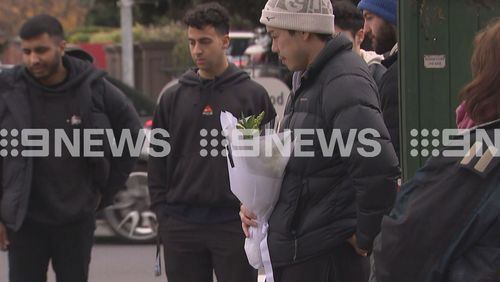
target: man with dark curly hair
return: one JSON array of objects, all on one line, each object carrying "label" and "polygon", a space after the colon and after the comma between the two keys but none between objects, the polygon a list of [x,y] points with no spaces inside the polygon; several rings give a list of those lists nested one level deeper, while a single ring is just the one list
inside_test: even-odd
[{"label": "man with dark curly hair", "polygon": [[235,116],[257,115],[265,110],[264,124],[275,118],[275,111],[265,89],[250,79],[247,73],[227,61],[226,52],[229,45],[229,14],[220,4],[210,3],[196,7],[185,15],[190,51],[197,68],[188,70],[180,79],[178,83],[166,89],[162,95],[154,117],[153,128],[166,129],[171,137],[166,140],[171,146],[171,153],[166,157],[161,158],[151,157],[149,161],[149,185],[152,207],[159,220],[161,236],[164,246],[166,273],[169,282],[196,282],[213,281],[213,271],[220,282],[248,282],[257,280],[257,272],[249,264],[244,251],[244,236],[239,220],[239,202],[230,190],[227,162],[223,149],[224,140],[221,134],[220,115],[221,111],[229,111]]}]

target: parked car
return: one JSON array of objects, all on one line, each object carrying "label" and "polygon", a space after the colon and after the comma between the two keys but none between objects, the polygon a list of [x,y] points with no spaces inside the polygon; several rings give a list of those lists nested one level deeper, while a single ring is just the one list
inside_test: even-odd
[{"label": "parked car", "polygon": [[271,51],[272,40],[264,28],[258,28],[253,31],[232,31],[228,33],[231,40],[227,53],[228,60],[249,73],[253,78],[260,77],[274,77],[281,80],[291,88],[291,78],[292,74],[285,66],[281,64],[277,55]]},{"label": "parked car", "polygon": [[251,45],[255,44],[256,34],[251,31],[230,31],[229,33],[230,43],[229,47],[226,52],[229,61],[233,63],[239,67],[243,67],[247,66],[250,62],[250,56],[247,54],[245,54],[246,49]]},{"label": "parked car", "polygon": [[3,64],[0,62],[0,71],[1,73],[4,69],[5,70],[9,69],[13,67],[13,65]]},{"label": "parked car", "polygon": [[129,177],[126,183],[126,189],[117,194],[113,205],[105,208],[99,216],[99,218],[103,218],[114,234],[123,240],[130,242],[135,242],[139,243],[152,241],[156,236],[156,218],[154,213],[149,210],[150,201],[148,188],[147,173],[147,162],[149,154],[149,138],[152,125],[152,116],[154,108],[154,102],[135,89],[117,79],[110,77],[105,78],[123,92],[131,100],[143,123],[143,128],[145,132],[146,138],[135,168]]}]

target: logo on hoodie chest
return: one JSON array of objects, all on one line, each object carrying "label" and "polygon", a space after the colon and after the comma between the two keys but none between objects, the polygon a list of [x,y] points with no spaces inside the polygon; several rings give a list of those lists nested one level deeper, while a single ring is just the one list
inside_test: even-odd
[{"label": "logo on hoodie chest", "polygon": [[81,124],[82,122],[82,121],[81,117],[76,115],[72,115],[71,118],[66,120],[66,122],[72,126],[77,126]]},{"label": "logo on hoodie chest", "polygon": [[213,114],[213,110],[211,106],[207,104],[204,108],[202,114],[202,115],[207,116],[212,116]]}]

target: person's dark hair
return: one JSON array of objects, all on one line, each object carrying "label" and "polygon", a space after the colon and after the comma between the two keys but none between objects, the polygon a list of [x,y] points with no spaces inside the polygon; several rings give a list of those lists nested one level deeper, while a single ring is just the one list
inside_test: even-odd
[{"label": "person's dark hair", "polygon": [[219,4],[215,2],[211,2],[205,4],[199,5],[187,12],[185,16],[183,21],[187,26],[196,28],[201,29],[208,25],[213,26],[218,33],[225,35],[229,33],[230,26],[229,23],[229,13],[224,7]]},{"label": "person's dark hair", "polygon": [[356,34],[360,29],[362,29],[364,24],[364,20],[362,12],[350,1],[343,0],[345,1],[339,1],[333,2],[333,13],[335,16],[335,25],[341,28],[341,29],[350,31],[354,38]]},{"label": "person's dark hair", "polygon": [[465,102],[465,108],[470,118],[477,124],[488,122],[500,118],[500,50],[497,43],[500,42],[500,18],[497,18],[484,29],[476,35],[474,42],[474,48],[471,60],[471,64],[473,79],[463,89],[461,93],[461,97]]},{"label": "person's dark hair", "polygon": [[56,18],[46,14],[41,14],[32,17],[25,22],[21,27],[19,33],[20,38],[24,40],[33,38],[42,34],[46,33],[51,37],[55,37],[61,40],[64,39],[64,32],[62,24]]},{"label": "person's dark hair", "polygon": [[[330,41],[328,40],[332,39],[332,34],[328,34],[312,33],[316,36],[322,41],[325,42]],[[291,36],[295,35],[297,31],[293,30],[288,30],[288,32]]]}]

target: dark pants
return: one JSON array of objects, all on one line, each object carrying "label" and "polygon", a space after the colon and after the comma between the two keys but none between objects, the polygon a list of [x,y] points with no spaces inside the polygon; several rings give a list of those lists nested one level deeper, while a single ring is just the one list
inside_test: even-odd
[{"label": "dark pants", "polygon": [[9,231],[9,238],[10,242],[8,254],[9,262],[9,274],[10,282],[46,282],[49,262],[51,259],[57,282],[86,282],[88,279],[88,273],[95,226],[95,217],[91,216],[83,220],[73,223],[61,226],[49,226],[32,222],[27,220],[22,226],[20,230],[16,232]]},{"label": "dark pants", "polygon": [[213,272],[214,270],[218,282],[257,282],[257,271],[249,265],[244,249],[244,235],[242,230],[240,221],[233,221],[228,223],[212,224],[192,224],[168,217],[160,221],[160,232],[164,247],[165,265],[167,278],[169,282],[202,282],[213,281]]},{"label": "dark pants", "polygon": [[351,245],[345,243],[327,254],[310,259],[304,262],[273,269],[275,282],[308,282],[312,281],[317,282],[366,282],[369,280],[370,268],[369,258],[357,255]]}]

